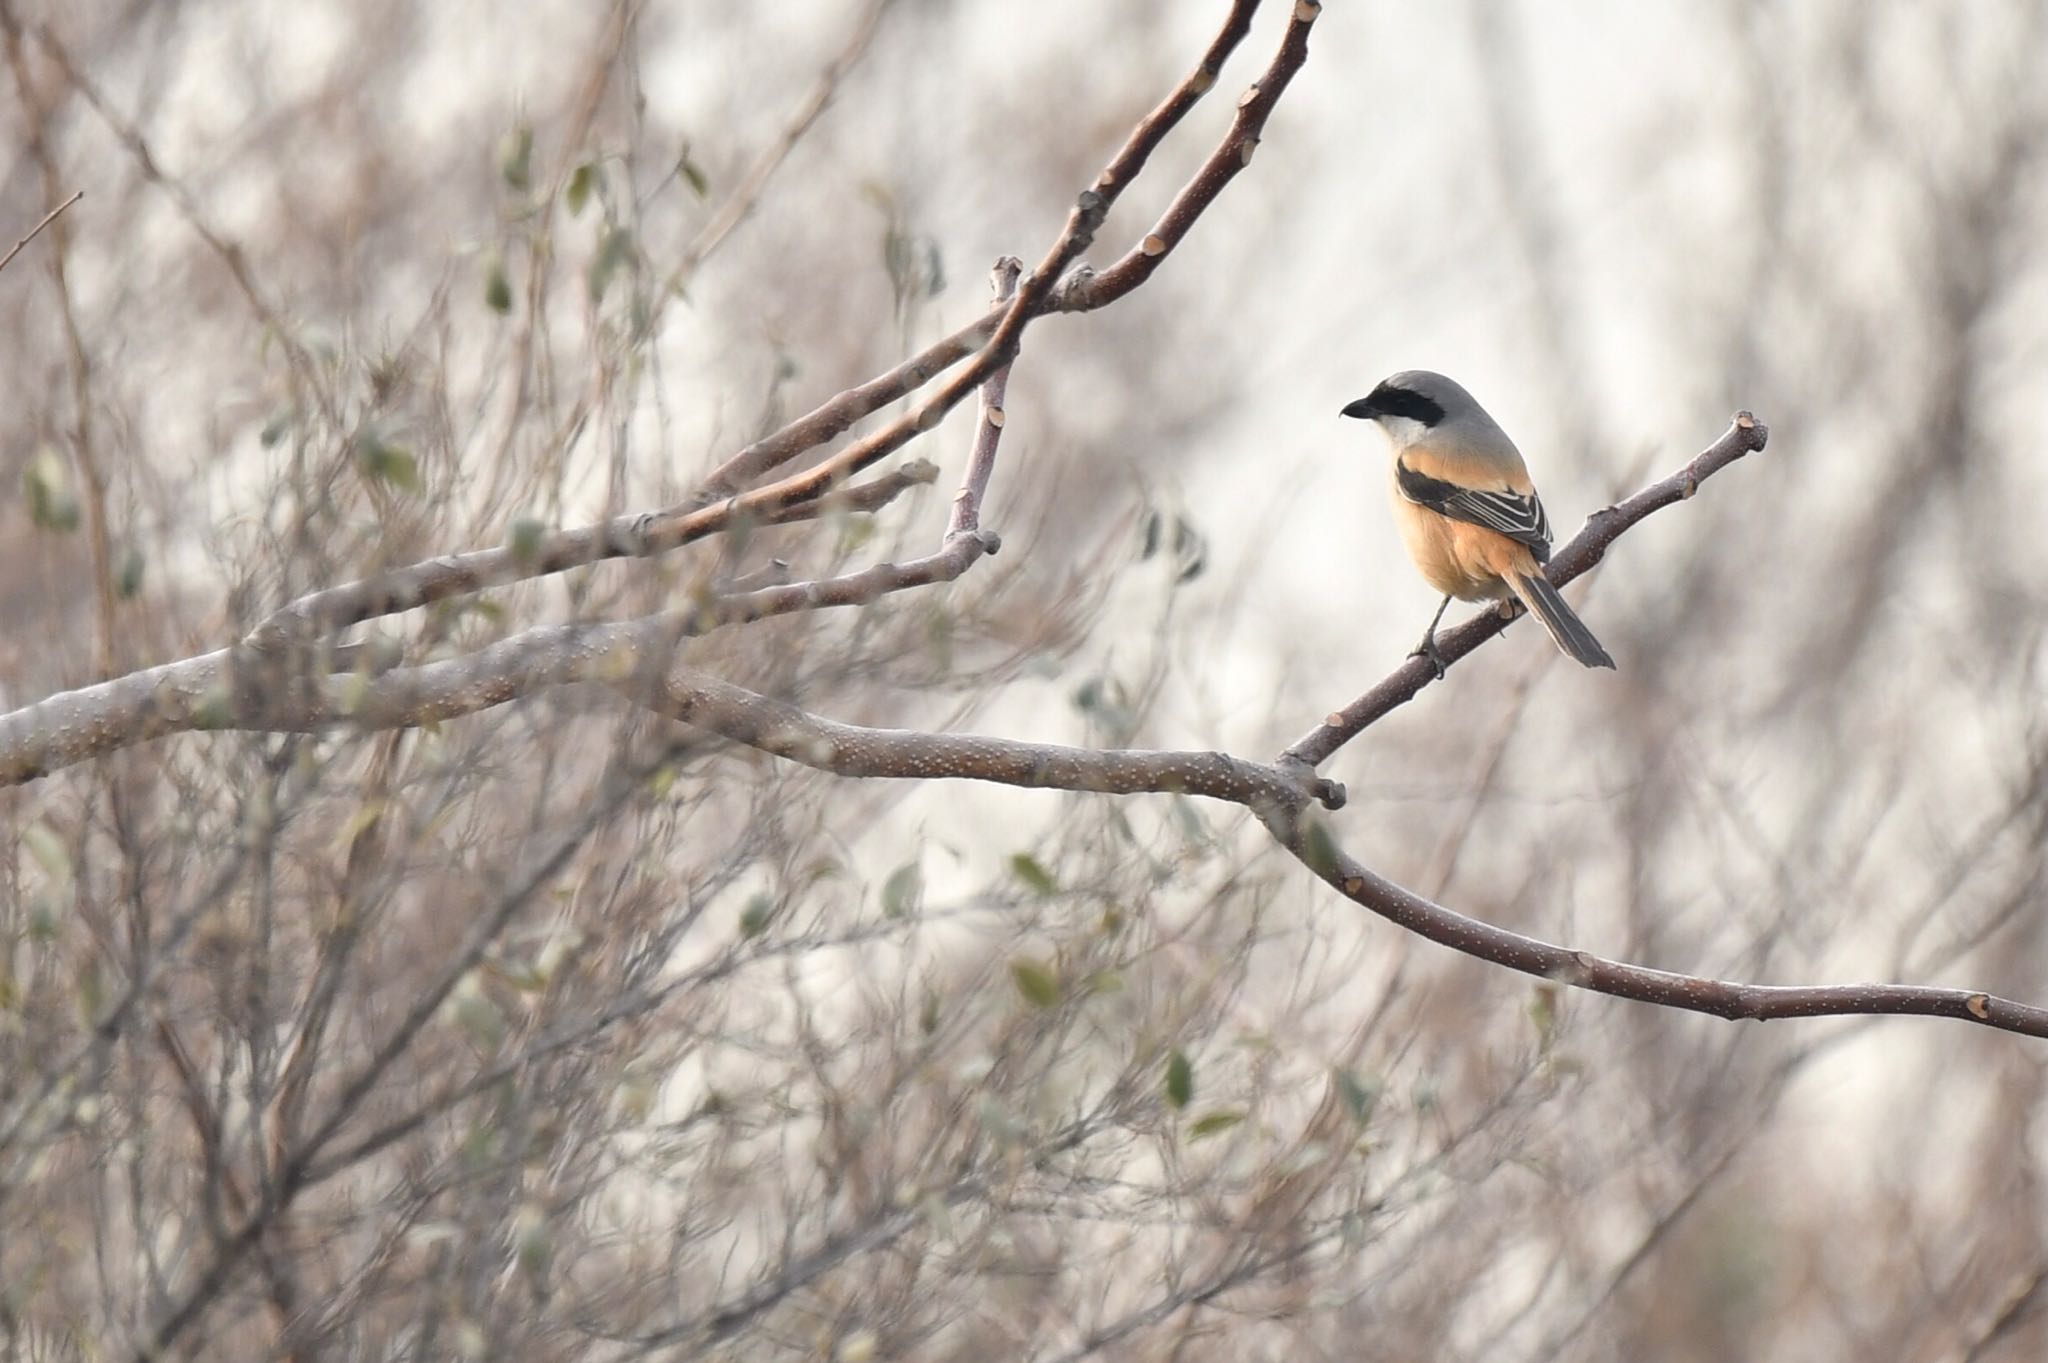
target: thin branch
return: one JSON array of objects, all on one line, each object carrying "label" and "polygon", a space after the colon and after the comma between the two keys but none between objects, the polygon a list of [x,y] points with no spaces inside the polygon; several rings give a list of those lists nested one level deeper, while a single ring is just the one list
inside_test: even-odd
[{"label": "thin branch", "polygon": [[1325,831],[1293,817],[1289,811],[1266,811],[1259,815],[1276,838],[1317,875],[1350,900],[1405,929],[1474,958],[1571,987],[1731,1019],[1763,1020],[1841,1015],[1913,1015],[1951,1018],[2036,1037],[2048,1037],[2048,1010],[1979,991],[1883,983],[1825,986],[1772,986],[1717,980],[1633,965],[1535,939],[1464,916],[1382,878],[1338,849]]},{"label": "thin branch", "polygon": [[1322,10],[1320,0],[1296,0],[1280,52],[1266,72],[1240,96],[1232,128],[1147,234],[1111,267],[1099,273],[1078,272],[1063,285],[1055,306],[1062,311],[1087,311],[1113,303],[1149,279],[1228,183],[1250,164],[1267,120],[1289,80],[1305,61],[1308,30]]},{"label": "thin branch", "polygon": [[227,1288],[234,1268],[311,1183],[310,1170],[317,1156],[361,1110],[363,1100],[393,1063],[411,1046],[448,997],[515,917],[617,810],[645,788],[645,778],[666,759],[666,754],[638,765],[616,758],[576,820],[545,852],[528,863],[479,914],[435,979],[413,999],[407,1012],[359,1071],[337,1087],[326,1117],[279,1165],[274,1181],[265,1184],[262,1199],[233,1234],[216,1245],[212,1261],[192,1275],[191,1285],[132,1354],[136,1363],[152,1363],[207,1311]]},{"label": "thin branch", "polygon": [[[282,349],[308,394],[326,404],[329,395],[317,381],[318,370],[272,301],[265,296],[241,247],[222,234],[204,213],[190,186],[161,168],[139,127],[119,113],[98,85],[87,78],[66,47],[46,24],[20,29],[32,35],[66,81],[123,146],[145,180],[163,192],[186,223],[227,270],[246,303]],[[4,17],[11,32],[17,28],[10,9]]]},{"label": "thin branch", "polygon": [[[808,610],[868,605],[886,594],[955,580],[999,542],[994,535],[981,532],[949,537],[937,552],[907,562],[877,564],[836,577],[705,596],[687,607],[619,622],[575,622],[526,630],[464,655],[405,668],[386,667],[374,650],[347,644],[286,655],[275,669],[227,648],[65,692],[0,716],[0,787],[25,783],[76,763],[171,734],[196,731],[313,732],[346,726],[367,731],[446,721],[509,702],[547,687],[586,682],[614,685],[663,666],[681,641],[723,627]],[[362,671],[343,665],[360,655]]]},{"label": "thin branch", "polygon": [[[1728,431],[1673,475],[1590,517],[1582,530],[1550,559],[1545,574],[1561,587],[1598,564],[1618,537],[1653,512],[1693,496],[1706,479],[1747,454],[1764,449],[1769,429],[1745,410],[1736,414]],[[1430,661],[1417,655],[1289,747],[1282,755],[1282,763],[1317,767],[1365,728],[1414,697],[1437,678]],[[1437,634],[1438,649],[1447,667],[1504,630],[1514,617],[1490,609],[1457,627]]]},{"label": "thin branch", "polygon": [[4,270],[19,252],[23,249],[61,214],[83,197],[84,191],[81,189],[73,192],[71,196],[48,211],[36,225],[13,245],[0,259],[0,272]]},{"label": "thin branch", "polygon": [[999,307],[938,341],[896,367],[837,394],[813,410],[740,450],[710,475],[690,505],[701,506],[737,494],[753,478],[839,436],[862,419],[917,390],[941,372],[976,352],[991,336],[1004,311]]},{"label": "thin branch", "polygon": [[737,186],[727,195],[714,214],[686,247],[675,269],[669,274],[663,297],[679,296],[702,263],[752,213],[771,179],[831,102],[846,74],[857,64],[870,45],[883,14],[896,0],[871,0],[846,43],[824,67],[808,96],[789,120],[776,140],[760,154]]},{"label": "thin branch", "polygon": [[838,512],[872,512],[882,508],[913,487],[929,485],[936,481],[940,468],[929,460],[915,458],[876,478],[840,488],[819,499],[782,509],[763,518],[761,525],[782,525],[812,520]]},{"label": "thin branch", "polygon": [[[982,388],[975,438],[961,486],[955,496],[946,534],[946,538],[980,534],[980,511],[992,473],[1006,415],[1004,404],[1010,367],[1007,363],[991,373]],[[1000,309],[1013,298],[1022,269],[1022,263],[1014,257],[1001,257],[992,269],[992,284],[995,306]]]},{"label": "thin branch", "polygon": [[[308,594],[272,615],[249,634],[246,644],[260,652],[276,652],[294,640],[318,638],[357,623],[455,596],[614,558],[654,556],[819,496],[931,429],[972,390],[1016,355],[1025,326],[1044,311],[1086,311],[1102,303],[1055,297],[1054,286],[1070,264],[1088,247],[1117,196],[1138,174],[1157,145],[1214,82],[1216,70],[1246,31],[1258,0],[1237,0],[1200,64],[1133,132],[1090,189],[1083,191],[1054,244],[1006,305],[898,369],[846,394],[730,459],[708,478],[705,492],[683,504],[547,536],[522,554],[503,547],[447,556]],[[805,450],[885,403],[919,387],[984,336],[987,341],[969,364],[910,413],[803,472],[751,491],[738,492],[746,483]],[[1319,7],[1301,0],[1273,62],[1244,101],[1212,162],[1236,156],[1242,164],[1287,83],[1306,60],[1307,33]],[[1201,173],[1177,199],[1190,221],[1208,208],[1228,180]],[[704,497],[733,494],[707,505]]]}]

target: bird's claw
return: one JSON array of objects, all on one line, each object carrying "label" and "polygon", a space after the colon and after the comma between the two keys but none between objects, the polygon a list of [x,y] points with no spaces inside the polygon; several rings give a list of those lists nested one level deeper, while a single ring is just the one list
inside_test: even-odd
[{"label": "bird's claw", "polygon": [[1437,646],[1433,632],[1423,639],[1410,653],[1411,657],[1420,656],[1426,658],[1432,666],[1436,680],[1441,681],[1446,678],[1446,664]]}]

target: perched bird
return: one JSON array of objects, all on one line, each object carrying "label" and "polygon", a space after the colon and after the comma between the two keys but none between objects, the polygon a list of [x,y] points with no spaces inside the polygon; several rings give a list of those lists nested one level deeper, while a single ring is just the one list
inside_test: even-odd
[{"label": "perched bird", "polygon": [[1509,437],[1463,387],[1441,374],[1419,370],[1396,373],[1341,410],[1343,416],[1375,420],[1389,436],[1394,456],[1392,471],[1395,515],[1411,557],[1426,580],[1445,596],[1416,652],[1427,655],[1441,679],[1445,667],[1435,641],[1435,630],[1451,600],[1502,600],[1516,596],[1543,625],[1562,652],[1586,666],[1614,668],[1616,664],[1543,574],[1552,539],[1548,522],[1519,451]]}]

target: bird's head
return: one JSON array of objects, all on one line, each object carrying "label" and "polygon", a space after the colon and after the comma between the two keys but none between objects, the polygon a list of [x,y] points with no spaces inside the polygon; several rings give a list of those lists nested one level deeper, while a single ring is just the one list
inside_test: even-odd
[{"label": "bird's head", "polygon": [[1352,402],[1340,410],[1343,416],[1375,421],[1384,429],[1397,450],[1407,447],[1437,428],[1476,414],[1484,421],[1484,414],[1470,394],[1454,381],[1441,374],[1421,369],[1399,372],[1381,381],[1367,396]]}]

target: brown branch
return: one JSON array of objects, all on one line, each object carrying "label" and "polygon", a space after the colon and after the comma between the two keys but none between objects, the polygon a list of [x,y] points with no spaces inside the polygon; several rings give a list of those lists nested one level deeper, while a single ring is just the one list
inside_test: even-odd
[{"label": "brown branch", "polygon": [[1301,782],[1280,770],[1218,752],[1080,748],[991,737],[870,728],[836,722],[712,678],[677,669],[662,678],[649,703],[662,712],[761,751],[842,776],[911,779],[967,779],[1017,786],[1116,794],[1175,793],[1200,796],[1257,808],[1295,808],[1313,799],[1331,809],[1342,806],[1345,791],[1337,783],[1316,779]]},{"label": "brown branch", "polygon": [[1260,815],[1274,836],[1316,874],[1350,900],[1412,932],[1478,959],[1579,989],[1732,1019],[1772,1019],[1842,1015],[1914,1015],[1952,1018],[2037,1037],[2048,1037],[2048,1010],[1978,991],[1882,983],[1829,986],[1773,986],[1715,980],[1618,962],[1532,938],[1467,917],[1383,879],[1336,848],[1325,832],[1284,815]]},{"label": "brown branch", "polygon": [[[1704,480],[1745,455],[1765,448],[1769,429],[1747,412],[1737,412],[1728,431],[1673,475],[1590,517],[1582,530],[1550,559],[1545,572],[1553,583],[1563,586],[1599,563],[1610,545],[1622,534],[1654,511],[1692,497]],[[1289,747],[1281,757],[1282,764],[1318,766],[1359,733],[1437,680],[1429,660],[1416,655]],[[1494,608],[1435,636],[1445,666],[1467,655],[1506,628],[1513,618]]]},{"label": "brown branch", "polygon": [[[1025,326],[1041,313],[1054,310],[1085,311],[1100,305],[1077,297],[1063,309],[1054,285],[1094,238],[1111,206],[1146,164],[1152,151],[1212,84],[1223,59],[1241,40],[1259,0],[1237,0],[1199,66],[1133,132],[1090,189],[1082,191],[1053,247],[1023,281],[979,354],[912,412],[808,470],[736,498],[720,506],[682,515],[677,527],[711,514],[722,517],[761,501],[778,505],[816,494],[817,489],[884,456],[933,426],[977,384],[1016,356]],[[1307,32],[1320,9],[1312,0],[1300,0],[1277,53],[1240,108],[1213,161],[1228,154],[1246,160],[1278,98],[1307,58]],[[1211,179],[1199,173],[1176,202],[1183,204],[1190,221],[1208,208],[1231,176]],[[666,528],[659,515],[650,533],[658,535]]]},{"label": "brown branch", "polygon": [[1265,767],[1219,753],[1082,750],[988,738],[863,728],[829,721],[719,681],[676,673],[665,678],[655,705],[667,713],[762,751],[847,777],[957,778],[1118,794],[1170,790],[1248,806],[1288,850],[1345,897],[1404,928],[1464,954],[1571,987],[1734,1019],[1886,1014],[1955,1018],[2032,1036],[2048,1037],[2048,1010],[1977,991],[1881,983],[1835,986],[1772,986],[1713,980],[1613,961],[1495,927],[1438,905],[1380,877],[1336,848],[1325,830],[1299,817],[1310,797],[1332,809],[1343,804],[1343,788],[1327,781],[1297,786],[1282,767]]},{"label": "brown branch", "polygon": [[83,197],[84,191],[80,189],[73,192],[69,197],[51,209],[21,238],[0,258],[0,272],[4,270],[19,253],[61,214]]},{"label": "brown branch", "polygon": [[[282,609],[250,632],[248,646],[267,652],[430,602],[614,558],[655,556],[727,529],[738,519],[760,519],[821,495],[931,429],[971,391],[1016,355],[1025,326],[1044,311],[1085,311],[1108,302],[1055,298],[1057,279],[1088,246],[1113,202],[1145,166],[1150,154],[1215,80],[1216,70],[1243,37],[1259,0],[1236,0],[1195,71],[1134,128],[1125,144],[1075,204],[1059,237],[1007,304],[889,373],[846,393],[738,454],[715,470],[698,496],[684,504],[547,536],[521,556],[504,547],[444,557],[310,594]],[[1244,104],[1215,156],[1244,158],[1285,87],[1306,59],[1306,37],[1318,8],[1304,0],[1296,8],[1279,52]],[[739,492],[747,483],[828,438],[890,401],[914,391],[979,344],[973,360],[913,411],[803,472],[753,491]],[[1209,207],[1228,179],[1198,175],[1176,201],[1190,222]]]},{"label": "brown branch", "polygon": [[939,373],[977,351],[992,334],[1004,311],[1000,306],[890,370],[839,393],[810,412],[740,450],[710,475],[690,505],[703,505],[739,493],[752,479],[845,432],[863,418],[917,390]]},{"label": "brown branch", "polygon": [[[980,534],[980,511],[994,467],[995,458],[1006,416],[1004,404],[1010,367],[1007,363],[992,372],[982,386],[976,433],[963,481],[954,499],[946,533],[948,541],[957,536]],[[1015,257],[1001,257],[992,269],[992,287],[997,310],[1007,305],[1014,295],[1023,266]]]},{"label": "brown branch", "polygon": [[763,525],[782,525],[815,519],[838,512],[872,512],[882,508],[913,487],[929,485],[935,482],[940,468],[929,460],[917,459],[908,461],[880,477],[839,489],[823,498],[787,508],[763,518]]},{"label": "brown branch", "polygon": [[1099,273],[1078,273],[1064,284],[1056,306],[1063,311],[1087,311],[1110,304],[1143,284],[1185,236],[1226,185],[1250,163],[1265,124],[1289,81],[1305,62],[1309,28],[1321,12],[1321,0],[1297,0],[1280,51],[1266,73],[1240,96],[1231,129],[1201,168],[1175,198],[1150,232],[1110,268]]}]

